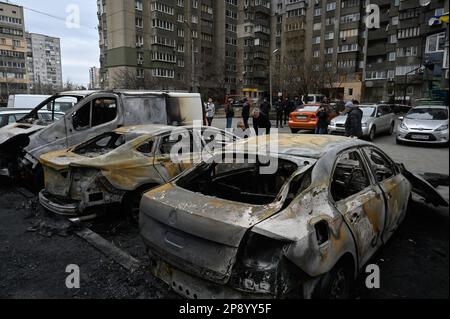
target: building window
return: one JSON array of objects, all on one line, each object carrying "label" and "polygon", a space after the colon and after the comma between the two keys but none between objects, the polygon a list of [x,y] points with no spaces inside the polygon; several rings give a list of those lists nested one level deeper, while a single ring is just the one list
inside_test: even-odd
[{"label": "building window", "polygon": [[445,32],[437,34],[427,37],[426,44],[426,53],[444,52],[445,44]]}]

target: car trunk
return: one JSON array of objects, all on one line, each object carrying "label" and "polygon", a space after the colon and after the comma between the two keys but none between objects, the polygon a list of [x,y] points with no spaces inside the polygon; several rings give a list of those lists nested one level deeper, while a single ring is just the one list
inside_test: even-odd
[{"label": "car trunk", "polygon": [[[223,165],[220,169],[226,172],[215,176],[207,175],[213,171],[217,172],[218,168],[201,169],[180,179],[175,184],[168,184],[145,194],[141,204],[141,233],[147,245],[163,259],[179,269],[217,283],[224,283],[228,282],[240,246],[247,232],[256,225],[280,212],[291,199],[290,194],[299,190],[291,187],[292,176],[298,166],[288,162],[280,163],[278,173],[271,175],[252,175],[255,169],[251,167],[230,172],[226,170],[228,166]],[[241,183],[241,190],[237,189],[236,184]],[[262,179],[254,179],[258,176]],[[296,179],[300,176],[295,174]]]}]

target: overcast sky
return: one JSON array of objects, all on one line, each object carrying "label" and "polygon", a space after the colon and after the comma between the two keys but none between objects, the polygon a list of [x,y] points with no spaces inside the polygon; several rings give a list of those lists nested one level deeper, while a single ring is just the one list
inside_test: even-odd
[{"label": "overcast sky", "polygon": [[[99,66],[99,50],[97,24],[98,25],[96,0],[15,0],[11,2],[25,7],[25,26],[27,31],[34,33],[40,33],[61,38],[63,81],[65,82],[69,79],[74,83],[87,85],[89,82],[89,67],[95,66]],[[80,10],[80,28],[67,28],[65,19],[71,14],[65,11],[72,4],[78,5]],[[32,11],[35,10],[55,16],[61,19],[54,18]]]}]

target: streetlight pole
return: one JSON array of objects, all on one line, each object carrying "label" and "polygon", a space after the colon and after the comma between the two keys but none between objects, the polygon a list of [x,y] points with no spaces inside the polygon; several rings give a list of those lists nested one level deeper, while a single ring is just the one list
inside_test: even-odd
[{"label": "streetlight pole", "polygon": [[187,20],[183,20],[184,24],[186,25],[190,32],[191,44],[191,72],[192,92],[195,93],[196,93],[196,84],[195,57],[194,49],[195,45],[193,33],[193,28],[188,24]]},{"label": "streetlight pole", "polygon": [[269,94],[270,98],[270,102],[269,102],[271,107],[272,107],[273,101],[273,89],[272,72],[273,67],[272,62],[273,57],[279,50],[278,48],[271,53],[269,60],[269,86],[270,86],[269,90],[270,90]]}]

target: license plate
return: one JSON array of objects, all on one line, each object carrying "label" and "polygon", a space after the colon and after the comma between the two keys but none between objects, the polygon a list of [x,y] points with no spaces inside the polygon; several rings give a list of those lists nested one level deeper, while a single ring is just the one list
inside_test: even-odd
[{"label": "license plate", "polygon": [[425,135],[412,135],[411,137],[412,139],[421,140],[429,140],[430,138],[429,136]]},{"label": "license plate", "polygon": [[299,120],[306,120],[309,118],[306,116],[297,116],[296,118]]}]

